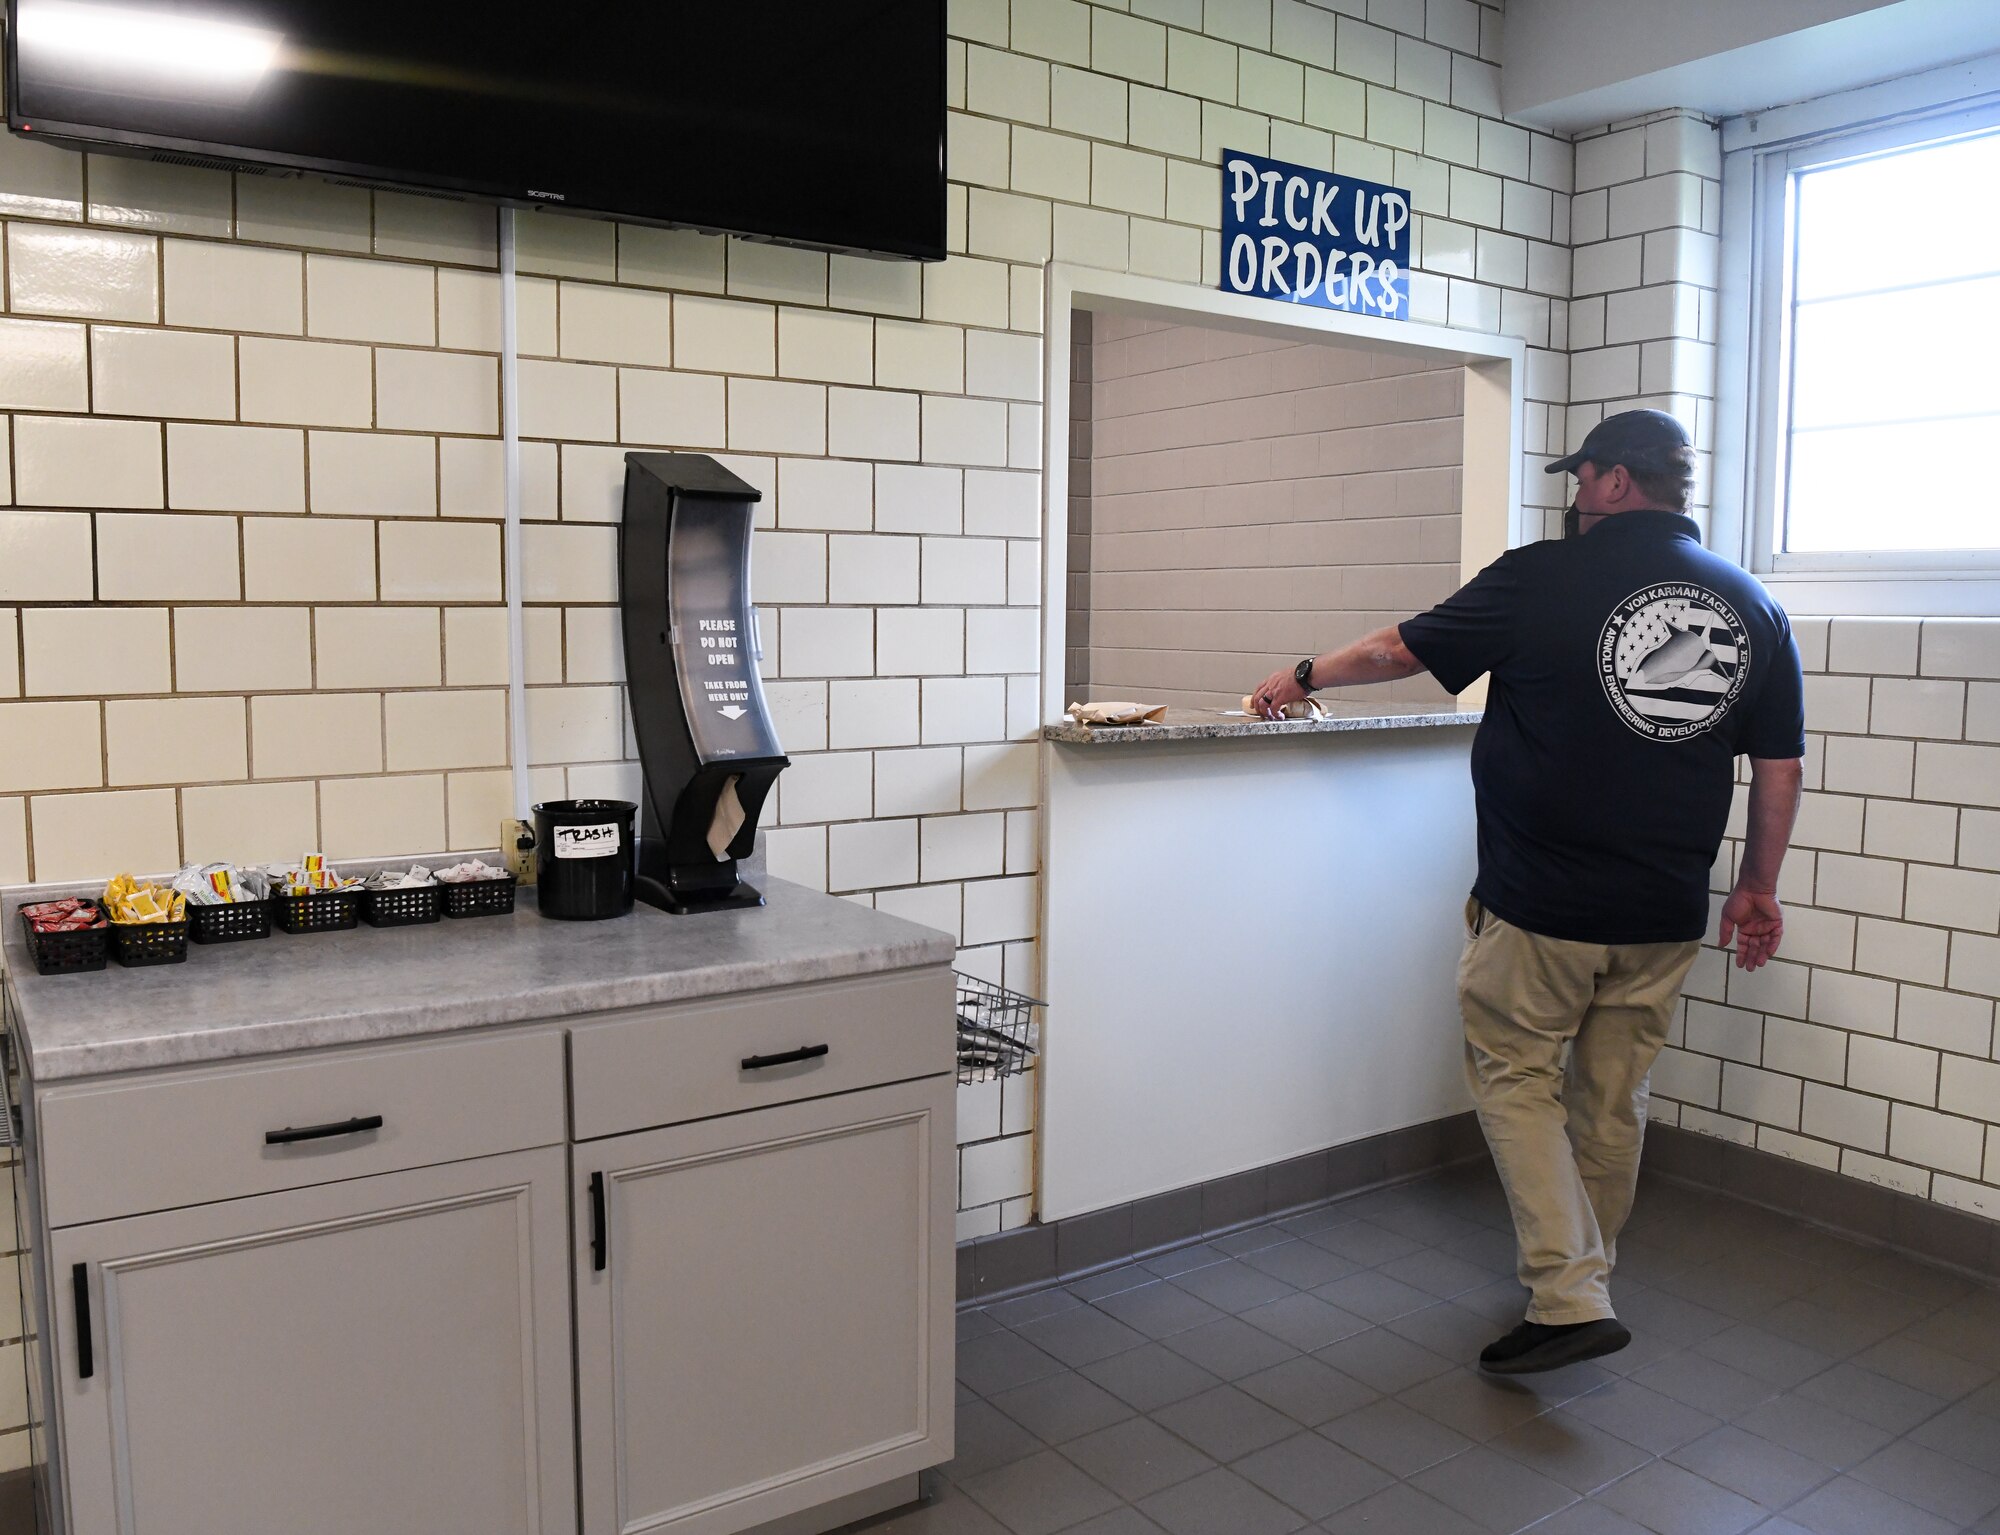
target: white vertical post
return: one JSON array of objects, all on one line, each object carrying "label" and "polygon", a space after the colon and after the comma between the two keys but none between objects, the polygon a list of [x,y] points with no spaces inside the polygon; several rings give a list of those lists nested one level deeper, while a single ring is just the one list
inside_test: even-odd
[{"label": "white vertical post", "polygon": [[503,557],[508,626],[510,759],[514,813],[525,820],[529,815],[531,798],[525,706],[525,662],[518,371],[518,332],[516,266],[516,210],[504,206],[500,211],[500,249],[502,341],[500,358],[503,449],[504,506]]}]

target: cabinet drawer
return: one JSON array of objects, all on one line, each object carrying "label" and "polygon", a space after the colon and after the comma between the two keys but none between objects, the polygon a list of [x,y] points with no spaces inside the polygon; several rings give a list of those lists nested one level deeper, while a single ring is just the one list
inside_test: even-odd
[{"label": "cabinet drawer", "polygon": [[[50,1226],[64,1226],[553,1144],[564,1141],[562,1039],[557,1029],[452,1039],[294,1059],[155,1073],[108,1083],[49,1088],[37,1101]],[[380,1115],[381,1127],[271,1144],[268,1132],[337,1126]]]},{"label": "cabinet drawer", "polygon": [[[951,1071],[955,1054],[950,970],[940,967],[847,979],[639,1010],[571,1028],[571,1081],[575,1138],[582,1140]],[[745,1066],[752,1059],[820,1048],[825,1052],[789,1063]]]}]

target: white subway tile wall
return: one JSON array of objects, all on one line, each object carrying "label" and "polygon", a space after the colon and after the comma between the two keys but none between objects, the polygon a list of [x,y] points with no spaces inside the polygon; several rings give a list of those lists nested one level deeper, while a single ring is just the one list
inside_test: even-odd
[{"label": "white subway tile wall", "polygon": [[[1538,472],[1614,404],[1646,400],[1691,419],[1704,464],[1712,439],[1718,164],[1713,126],[1675,114],[1569,141],[1498,120],[1499,5],[1374,6],[1373,22],[1297,0],[1105,0],[952,0],[948,54],[952,259],[928,268],[541,214],[520,219],[530,752],[537,795],[632,791],[613,626],[617,454],[624,446],[712,451],[765,491],[757,565],[766,671],[794,768],[782,778],[769,841],[773,872],[956,931],[964,969],[1033,993],[1037,985],[1035,840],[1042,262],[1053,255],[1212,287],[1219,276],[1219,149],[1264,150],[1413,189],[1416,318],[1504,331],[1529,343],[1526,493],[1553,526],[1568,487]],[[476,204],[89,157],[52,147],[0,140],[7,287],[0,362],[0,880],[90,877],[198,858],[409,852],[490,844],[505,804],[497,216]],[[2000,936],[1933,920],[1990,907],[1940,873],[2000,874],[2000,655],[1978,625],[1929,623],[1916,636],[1852,636],[1897,664],[1828,671],[1820,697],[1848,723],[1814,729],[1909,746],[1840,755],[1857,788],[1828,788],[1820,754],[1791,887],[1811,889],[1819,850],[1910,865],[1894,915],[1878,870],[1870,908],[1796,908],[1787,963],[1809,967],[1803,1020],[1788,993],[1775,1016],[1939,1057],[1928,1091],[1892,1105],[1891,1076],[1831,1083],[1827,1041],[1787,1034],[1779,1063],[1676,1049],[1661,1071],[1662,1114],[1976,1207],[2000,1184],[2000,1131],[1975,1168],[1966,1131],[1991,1079],[1944,1061],[1991,1061]],[[1032,1219],[1033,1075],[964,1095],[961,1236]],[[172,777],[133,748],[136,729],[173,746]],[[1704,963],[1705,1002],[1731,1003],[1717,963]],[[24,1434],[0,1432],[0,1469],[23,1458]],[[1963,685],[1960,729],[1939,728]]]},{"label": "white subway tile wall", "polygon": [[[768,678],[794,768],[781,780],[769,842],[773,872],[953,930],[967,970],[1035,992],[1035,839],[1043,262],[1054,255],[1205,285],[1217,279],[1220,147],[1274,151],[1418,189],[1416,313],[1524,335],[1534,352],[1531,453],[1559,451],[1564,431],[1569,144],[1497,121],[1497,10],[1465,6],[1426,47],[1399,59],[1396,31],[1424,32],[1421,8],[1380,28],[1286,0],[1203,7],[955,0],[949,17],[951,260],[928,268],[552,216],[523,216],[520,243],[530,755],[538,794],[631,788],[614,622],[616,485],[624,446],[713,451],[765,492],[755,564]],[[0,879],[88,877],[193,858],[408,852],[489,844],[506,804],[496,214],[480,205],[90,157],[53,149],[8,139],[0,151],[8,288],[0,340]],[[1032,1218],[1032,1075],[965,1117],[965,1235]]]},{"label": "white subway tile wall", "polygon": [[[1670,111],[1576,136],[1572,179],[1563,180],[1552,230],[1571,268],[1566,336],[1569,405],[1562,422],[1550,421],[1549,445],[1571,451],[1605,414],[1643,406],[1668,410],[1692,433],[1697,459],[1693,511],[1699,521],[1706,518],[1715,434],[1715,353],[1720,212],[1720,137],[1714,124],[1686,113]],[[1553,537],[1560,524],[1551,516],[1546,531]]]},{"label": "white subway tile wall", "polygon": [[[1988,882],[1999,875],[2000,720],[1990,679],[2000,672],[2000,619],[1806,618],[1795,625],[1807,675],[1806,796],[1779,894],[1789,905],[1783,958],[1757,976],[1730,969],[1723,954],[1707,950],[1690,978],[1683,1018],[1655,1076],[1655,1117],[1991,1217],[2000,1216],[2000,1094],[1988,1065],[2000,1055],[1993,1022],[2000,981],[2000,899]],[[1720,227],[1719,138],[1712,123],[1671,112],[1576,137],[1569,215],[1574,277],[1567,324],[1570,376],[1565,424],[1550,420],[1549,445],[1574,448],[1604,413],[1643,405],[1669,409],[1692,428],[1698,460],[1694,513],[1705,516],[1714,435],[1716,274]],[[1742,850],[1732,839],[1714,868],[1718,905]]]},{"label": "white subway tile wall", "polygon": [[[2000,1040],[1994,1018],[2000,991],[2000,809],[2000,729],[1976,704],[2000,663],[2000,619],[1921,620],[1840,617],[1794,620],[1808,680],[1806,800],[1780,892],[1787,905],[1787,932],[1780,959],[1754,975],[1730,969],[1719,951],[1705,951],[1689,982],[1683,1016],[1656,1076],[1655,1116],[1990,1217],[2000,1217]],[[1718,905],[1742,851],[1736,839],[1726,843],[1712,879]]]}]

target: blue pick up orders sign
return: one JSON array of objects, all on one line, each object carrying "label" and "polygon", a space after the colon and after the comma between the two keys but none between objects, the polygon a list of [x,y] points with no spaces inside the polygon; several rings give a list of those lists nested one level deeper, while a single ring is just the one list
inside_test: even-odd
[{"label": "blue pick up orders sign", "polygon": [[1223,151],[1222,261],[1221,288],[1225,291],[1390,318],[1408,319],[1411,210],[1408,191],[1242,152]]}]

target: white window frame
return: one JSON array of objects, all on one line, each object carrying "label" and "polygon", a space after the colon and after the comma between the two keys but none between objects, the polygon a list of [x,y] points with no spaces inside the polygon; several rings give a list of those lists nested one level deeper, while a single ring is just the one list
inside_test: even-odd
[{"label": "white window frame", "polygon": [[2000,126],[2000,55],[1727,121],[1723,126],[1723,222],[1718,339],[1718,401],[1713,542],[1763,578],[1791,611],[1805,613],[2000,614],[2000,550],[1782,553],[1776,549],[1789,419],[1790,276],[1788,257],[1791,175],[1806,169]]},{"label": "white window frame", "polygon": [[[1060,724],[1067,706],[1065,665],[1069,570],[1068,501],[1071,351],[1076,312],[1136,313],[1177,323],[1286,338],[1352,339],[1437,363],[1454,360],[1463,366],[1465,379],[1460,575],[1465,580],[1507,550],[1541,536],[1543,511],[1525,503],[1523,478],[1528,347],[1524,340],[1420,321],[1396,320],[1053,261],[1044,273],[1042,457],[1042,723]],[[1457,698],[1460,711],[1483,706],[1484,684],[1476,684]]]}]

